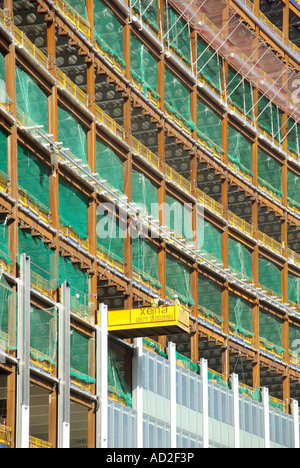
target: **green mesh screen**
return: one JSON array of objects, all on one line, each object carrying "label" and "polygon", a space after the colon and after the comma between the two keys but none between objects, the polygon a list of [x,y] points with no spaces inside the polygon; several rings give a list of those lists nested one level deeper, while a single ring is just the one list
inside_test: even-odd
[{"label": "green mesh screen", "polygon": [[59,180],[59,214],[61,223],[65,226],[68,226],[74,229],[79,236],[85,240],[88,236],[88,199],[77,190],[68,182],[65,179],[61,178]]},{"label": "green mesh screen", "polygon": [[288,121],[288,148],[294,152],[298,155],[300,151],[299,143],[300,133],[300,125],[293,120],[294,119],[289,118]]},{"label": "green mesh screen", "polygon": [[93,364],[94,356],[94,341],[73,329],[71,330],[70,339],[71,367],[71,376],[85,383],[95,383]]},{"label": "green mesh screen", "polygon": [[0,277],[0,347],[7,351],[12,351],[17,349],[17,294],[8,284],[2,274]]},{"label": "green mesh screen", "polygon": [[253,105],[252,98],[252,92],[251,87],[249,82],[243,78],[240,74],[236,73],[234,69],[229,66],[228,73],[228,90],[229,98],[233,103],[237,107],[246,115],[252,118],[252,109]]},{"label": "green mesh screen", "polygon": [[259,93],[258,110],[258,124],[265,130],[269,133],[276,139],[280,141],[281,140],[281,136],[282,116],[283,112],[274,104],[266,98]]},{"label": "green mesh screen", "polygon": [[158,92],[158,65],[157,61],[145,45],[138,40],[135,36],[131,35],[130,39],[131,43],[131,48],[130,52],[131,56],[130,67],[131,65],[131,74],[134,79],[139,82],[143,89],[146,94],[149,89],[155,97],[159,97]]},{"label": "green mesh screen", "polygon": [[20,188],[32,198],[35,203],[42,206],[49,211],[49,168],[28,150],[21,146],[18,146],[18,180]]},{"label": "green mesh screen", "polygon": [[300,328],[292,324],[289,324],[289,349],[290,353],[295,354],[297,355],[295,356],[299,356],[300,338]]},{"label": "green mesh screen", "polygon": [[167,254],[166,259],[166,276],[167,296],[173,299],[176,293],[181,302],[191,305],[194,305],[194,301],[192,297],[190,283],[190,270],[186,266],[182,264],[171,256]]},{"label": "green mesh screen", "polygon": [[193,240],[192,229],[192,221],[191,208],[188,204],[184,204],[180,202],[176,199],[166,194],[166,202],[165,206],[166,216],[166,224],[173,231],[191,241]]},{"label": "green mesh screen", "polygon": [[0,258],[5,260],[6,263],[10,264],[9,245],[8,231],[8,227],[7,224],[0,224]]},{"label": "green mesh screen", "polygon": [[123,58],[123,27],[111,10],[100,0],[94,0],[94,31],[95,39],[103,50],[112,57],[124,67],[126,66]]},{"label": "green mesh screen", "polygon": [[218,259],[222,264],[221,245],[221,231],[215,227],[205,219],[203,220],[198,214],[198,221],[197,225],[198,233],[197,241],[198,245],[198,249],[200,249],[205,252],[209,254],[214,258]]},{"label": "green mesh screen", "polygon": [[269,155],[259,148],[258,151],[258,179],[260,183],[273,192],[277,196],[282,198],[281,170],[281,164]]},{"label": "green mesh screen", "polygon": [[6,92],[6,78],[5,74],[6,70],[5,61],[5,52],[0,49],[0,102],[5,108],[7,107],[7,103],[11,101],[9,97]]},{"label": "green mesh screen", "polygon": [[263,257],[259,257],[259,284],[279,295],[281,295],[281,271],[279,267],[278,267],[270,261]]},{"label": "green mesh screen", "polygon": [[69,2],[67,3],[71,4],[72,8],[73,8],[86,20],[88,20],[86,5],[84,0],[69,0]]},{"label": "green mesh screen", "polygon": [[67,281],[70,287],[71,303],[71,310],[76,314],[85,317],[89,316],[89,282],[90,278],[88,274],[84,271],[80,270],[69,258],[63,257],[59,257],[59,284],[61,284],[65,281]]},{"label": "green mesh screen", "polygon": [[151,214],[154,218],[158,219],[158,192],[157,187],[153,184],[149,178],[142,173],[134,169],[132,171],[132,202],[136,203],[138,204],[142,214]]},{"label": "green mesh screen", "polygon": [[19,120],[26,126],[30,126],[33,124],[43,125],[46,133],[48,133],[48,102],[47,97],[43,90],[39,86],[32,77],[19,67],[16,67],[16,91],[17,113]]},{"label": "green mesh screen", "polygon": [[176,52],[176,54],[180,56],[180,58],[189,64],[191,64],[191,52],[190,33],[188,23],[181,18],[177,12],[175,12],[169,5],[165,10],[165,32],[166,38],[168,42],[169,47]]},{"label": "green mesh screen", "polygon": [[229,311],[229,319],[230,325],[233,330],[238,333],[242,333],[248,336],[253,336],[252,327],[252,306],[241,298],[232,293],[229,293],[228,305]]},{"label": "green mesh screen", "polygon": [[134,12],[140,16],[141,15],[142,15],[143,21],[147,23],[149,25],[158,33],[160,30],[158,21],[158,6],[156,1],[149,2],[149,0],[141,0],[137,3],[138,2],[133,2],[132,5]]},{"label": "green mesh screen", "polygon": [[63,143],[64,147],[69,149],[73,156],[82,160],[83,163],[87,164],[87,131],[85,127],[72,115],[64,108],[59,105],[57,110],[58,128],[58,140]]},{"label": "green mesh screen", "polygon": [[204,78],[220,92],[222,88],[222,62],[218,54],[215,54],[215,51],[210,47],[198,36],[197,45],[197,55],[198,59],[197,66],[198,70]]},{"label": "green mesh screen", "polygon": [[186,86],[171,72],[165,67],[165,102],[166,110],[174,114],[176,118],[182,121],[185,126],[191,131],[195,130],[195,125],[191,119],[190,92]]},{"label": "green mesh screen", "polygon": [[260,309],[259,312],[259,336],[260,340],[264,343],[267,349],[271,350],[275,350],[279,354],[285,351],[282,345],[282,321],[278,318]]},{"label": "green mesh screen", "polygon": [[209,279],[204,277],[205,276],[198,275],[198,308],[207,316],[211,316],[219,318],[219,322],[223,322],[222,315],[222,306],[221,291],[221,287]]},{"label": "green mesh screen", "polygon": [[103,142],[97,138],[96,143],[96,164],[97,172],[101,178],[105,180],[114,188],[119,190],[119,192],[124,193],[124,174],[123,163],[121,157],[112,149]]},{"label": "green mesh screen", "polygon": [[145,281],[149,281],[156,287],[162,287],[159,281],[158,262],[158,248],[146,239],[138,237],[137,239],[133,238],[132,241],[132,259],[133,267],[138,271],[139,271]]},{"label": "green mesh screen", "polygon": [[[7,136],[4,130],[0,128],[0,145],[1,149],[0,154],[0,174],[3,173],[6,175],[8,174],[7,163]],[[1,83],[0,81],[0,85],[1,87]],[[1,58],[1,53],[0,56]],[[1,89],[0,91],[1,93]]]},{"label": "green mesh screen", "polygon": [[57,357],[57,342],[58,338],[57,325],[57,311],[55,308],[47,309],[41,309],[31,306],[30,309],[30,351],[32,358],[41,362],[46,361],[55,364]]},{"label": "green mesh screen", "polygon": [[97,219],[97,248],[101,251],[105,251],[109,256],[118,260],[124,263],[124,246],[125,228],[125,223],[121,221],[115,216],[103,210],[100,214],[98,210]]},{"label": "green mesh screen", "polygon": [[235,163],[236,166],[241,170],[252,175],[252,145],[250,141],[241,133],[229,124],[228,129],[228,158]]},{"label": "green mesh screen", "polygon": [[293,302],[300,304],[300,277],[297,276],[289,272],[288,277],[288,299]]},{"label": "green mesh screen", "polygon": [[114,359],[112,351],[108,348],[108,388],[109,392],[114,394],[123,399],[127,407],[132,407],[132,396],[131,391],[127,383],[126,383],[119,370]]},{"label": "green mesh screen", "polygon": [[207,105],[201,99],[197,99],[197,133],[201,138],[205,139],[208,144],[212,146],[212,147],[216,145],[216,150],[222,155],[222,120],[219,116],[211,107]]},{"label": "green mesh screen", "polygon": [[248,248],[239,242],[232,238],[228,238],[228,264],[229,268],[236,272],[243,278],[248,280],[252,280],[252,255]]},{"label": "green mesh screen", "polygon": [[287,190],[288,202],[291,204],[300,208],[300,177],[297,175],[292,171],[288,169],[287,170]]}]

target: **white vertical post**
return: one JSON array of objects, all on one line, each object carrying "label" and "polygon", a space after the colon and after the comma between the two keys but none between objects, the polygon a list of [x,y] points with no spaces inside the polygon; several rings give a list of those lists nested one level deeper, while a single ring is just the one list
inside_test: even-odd
[{"label": "white vertical post", "polygon": [[235,448],[240,448],[240,437],[239,416],[239,379],[237,374],[232,374],[233,397],[234,399],[234,440]]},{"label": "white vertical post", "polygon": [[170,400],[171,422],[171,427],[170,431],[171,435],[171,448],[176,448],[177,444],[177,406],[176,383],[176,344],[169,341],[168,349],[168,353],[170,365]]},{"label": "white vertical post", "polygon": [[299,409],[298,401],[296,400],[292,400],[291,403],[293,419],[294,433],[294,448],[300,448],[299,439],[299,418],[298,407]]},{"label": "white vertical post", "polygon": [[143,338],[136,338],[134,342],[135,346],[133,360],[133,406],[137,413],[137,448],[143,448]]},{"label": "white vertical post", "polygon": [[67,282],[64,282],[61,288],[61,303],[59,308],[58,331],[58,376],[59,382],[58,405],[58,448],[66,449],[70,447],[70,368],[71,370],[70,356],[70,288]]},{"label": "white vertical post", "polygon": [[97,375],[96,382],[97,380],[97,389],[96,389],[100,404],[97,413],[98,413],[97,424],[97,432],[96,439],[98,448],[108,448],[108,307],[104,304],[100,304],[99,310],[100,324],[99,323],[100,337],[98,330],[97,349],[97,365],[96,369]]},{"label": "white vertical post", "polygon": [[264,428],[265,444],[265,448],[270,448],[270,422],[269,401],[269,392],[268,388],[264,387],[262,389],[262,399],[264,410]]},{"label": "white vertical post", "polygon": [[29,448],[29,426],[30,404],[30,258],[23,253],[20,258],[20,279],[18,283],[18,326],[17,349],[18,368],[17,381],[17,397],[16,420],[16,448]]},{"label": "white vertical post", "polygon": [[207,360],[203,359],[201,359],[201,370],[202,384],[203,388],[202,389],[202,396],[203,418],[203,448],[209,448],[209,425],[208,402],[208,365]]}]

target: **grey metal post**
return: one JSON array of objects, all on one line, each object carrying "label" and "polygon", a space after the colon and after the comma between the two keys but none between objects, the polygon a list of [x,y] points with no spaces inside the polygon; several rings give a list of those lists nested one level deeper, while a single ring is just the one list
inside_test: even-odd
[{"label": "grey metal post", "polygon": [[239,416],[239,378],[237,374],[232,374],[233,397],[234,399],[234,444],[235,448],[240,448],[240,437]]},{"label": "grey metal post", "polygon": [[206,359],[201,359],[201,373],[203,389],[202,393],[203,421],[203,448],[209,448],[209,424],[208,401],[208,363]]},{"label": "grey metal post", "polygon": [[96,344],[96,393],[98,398],[99,404],[97,408],[96,419],[96,448],[107,448],[108,444],[108,307],[104,304],[100,304],[99,310],[100,322],[99,326],[97,327],[96,336],[97,343]]},{"label": "grey metal post", "polygon": [[30,404],[30,258],[23,253],[20,258],[20,278],[18,282],[18,326],[17,349],[18,370],[17,377],[17,397],[16,420],[16,448],[29,448],[29,426]]},{"label": "grey metal post", "polygon": [[133,360],[133,406],[137,413],[137,448],[143,448],[143,384],[142,380],[143,374],[143,338],[136,338],[134,342],[135,346]]},{"label": "grey metal post", "polygon": [[70,288],[66,281],[61,287],[61,303],[59,307],[59,316],[58,323],[59,327],[58,334],[58,377],[59,381],[58,404],[58,448],[70,448],[70,366]]},{"label": "grey metal post", "polygon": [[270,419],[269,398],[269,392],[268,388],[264,387],[262,389],[262,399],[264,410],[264,428],[265,444],[265,448],[270,448]]},{"label": "grey metal post", "polygon": [[176,448],[177,444],[177,410],[176,379],[176,344],[169,341],[168,349],[168,353],[170,364],[170,399],[171,421],[171,448]]},{"label": "grey metal post", "polygon": [[294,448],[300,448],[299,439],[299,413],[298,411],[299,405],[297,400],[292,400],[291,403],[293,419],[294,433]]}]

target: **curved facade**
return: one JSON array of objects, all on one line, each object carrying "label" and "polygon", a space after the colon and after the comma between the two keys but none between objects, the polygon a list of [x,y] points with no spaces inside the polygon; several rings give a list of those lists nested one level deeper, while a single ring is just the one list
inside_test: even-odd
[{"label": "curved facade", "polygon": [[[105,445],[103,432],[107,431],[108,447],[239,447],[299,447],[298,413],[300,365],[299,353],[300,307],[300,180],[299,121],[300,5],[297,0],[204,0],[200,2],[152,0],[147,2],[90,0],[67,3],[62,0],[5,0],[0,16],[0,141],[0,251],[2,270],[0,286],[0,397],[0,442],[7,446],[91,447]],[[105,304],[109,310],[124,310],[148,306],[158,295],[168,306],[176,295],[190,316],[190,334],[178,335],[162,334],[146,340],[118,340],[108,335],[108,414],[98,404],[103,353],[99,304]],[[28,431],[22,436],[19,425],[26,420]],[[22,362],[21,375],[17,371],[17,362]]]}]

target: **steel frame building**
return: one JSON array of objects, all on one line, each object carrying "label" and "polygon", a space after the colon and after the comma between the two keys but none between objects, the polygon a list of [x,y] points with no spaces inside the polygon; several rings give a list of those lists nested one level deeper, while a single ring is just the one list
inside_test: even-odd
[{"label": "steel frame building", "polygon": [[[3,284],[0,353],[0,444],[9,447],[139,447],[278,446],[299,447],[298,403],[300,396],[300,360],[297,354],[300,323],[297,289],[300,278],[300,207],[296,196],[291,195],[291,181],[300,179],[298,127],[299,115],[297,84],[300,59],[300,3],[296,0],[229,0],[177,1],[85,0],[67,3],[63,0],[2,0],[0,15],[0,44],[4,67],[1,85],[0,125],[7,143],[0,174],[0,221],[7,236],[0,246]],[[190,311],[190,334],[171,336],[168,332],[149,340],[118,340],[104,333],[105,305],[110,309],[129,309],[148,304],[158,295],[171,305],[176,291]],[[130,235],[124,237],[124,256],[98,246],[98,209],[107,202],[125,215],[126,231],[137,225],[156,251],[157,282],[134,263],[134,244]],[[135,199],[135,171],[157,188],[157,204],[164,205],[168,196],[191,207],[192,239],[177,232],[162,209],[157,220],[141,210]],[[48,272],[41,253],[34,254],[33,241],[40,242],[70,268],[75,267],[86,275],[89,289],[84,307],[70,297],[68,272],[52,287],[53,264]],[[34,334],[33,310],[57,310],[48,332],[55,346],[53,362],[33,351],[31,338]],[[134,36],[157,64],[156,94],[132,73],[132,41]],[[45,167],[50,209],[46,210],[25,180],[31,173],[20,166],[20,146],[26,149],[25,160],[35,157],[39,168]],[[20,105],[21,69],[47,97],[48,129],[31,114],[32,98]],[[60,130],[59,106],[86,131],[86,159],[75,153],[81,142],[67,148]],[[94,4],[101,4],[112,24],[118,21],[122,58],[105,45],[98,28]],[[73,189],[86,203],[86,236],[80,234],[74,225],[62,222],[62,206],[70,201]],[[104,175],[99,170],[98,139],[123,162],[122,190],[113,185],[113,168]],[[169,72],[188,94],[190,116],[183,118],[179,109],[171,108],[166,76]],[[107,346],[111,350],[119,378],[132,393],[132,409],[122,395],[107,387]],[[280,188],[273,186],[267,169],[261,176],[262,153],[279,168]],[[179,283],[170,282],[171,261],[188,274],[186,298]],[[236,135],[236,145],[247,140],[249,166],[229,147],[231,131]],[[207,130],[200,103],[209,117],[213,113],[219,125],[217,141]],[[84,336],[88,375],[81,370],[79,346],[73,343]],[[202,219],[214,232],[207,245],[199,243]],[[209,61],[220,64],[215,77],[204,74]],[[258,119],[271,108],[271,128],[267,129]],[[189,58],[178,47],[178,38],[188,39]],[[215,294],[202,304],[203,284]],[[236,97],[235,89],[244,90],[242,106]],[[250,260],[250,273],[245,275],[244,255]],[[7,335],[15,335],[16,346],[7,345]],[[226,400],[227,413],[221,417],[218,412]],[[60,180],[68,184],[68,192],[61,192]],[[251,103],[246,104],[246,90],[251,89]],[[155,11],[156,26],[146,13]],[[79,218],[79,204],[70,209]],[[23,232],[29,249],[20,244]],[[69,377],[72,359],[76,372]],[[218,305],[209,309],[209,299]],[[200,53],[198,39],[205,45]],[[290,144],[289,136],[295,134],[295,141]],[[14,315],[12,303],[18,304]],[[278,284],[272,285],[278,273]],[[5,329],[5,313],[9,318]]]}]

